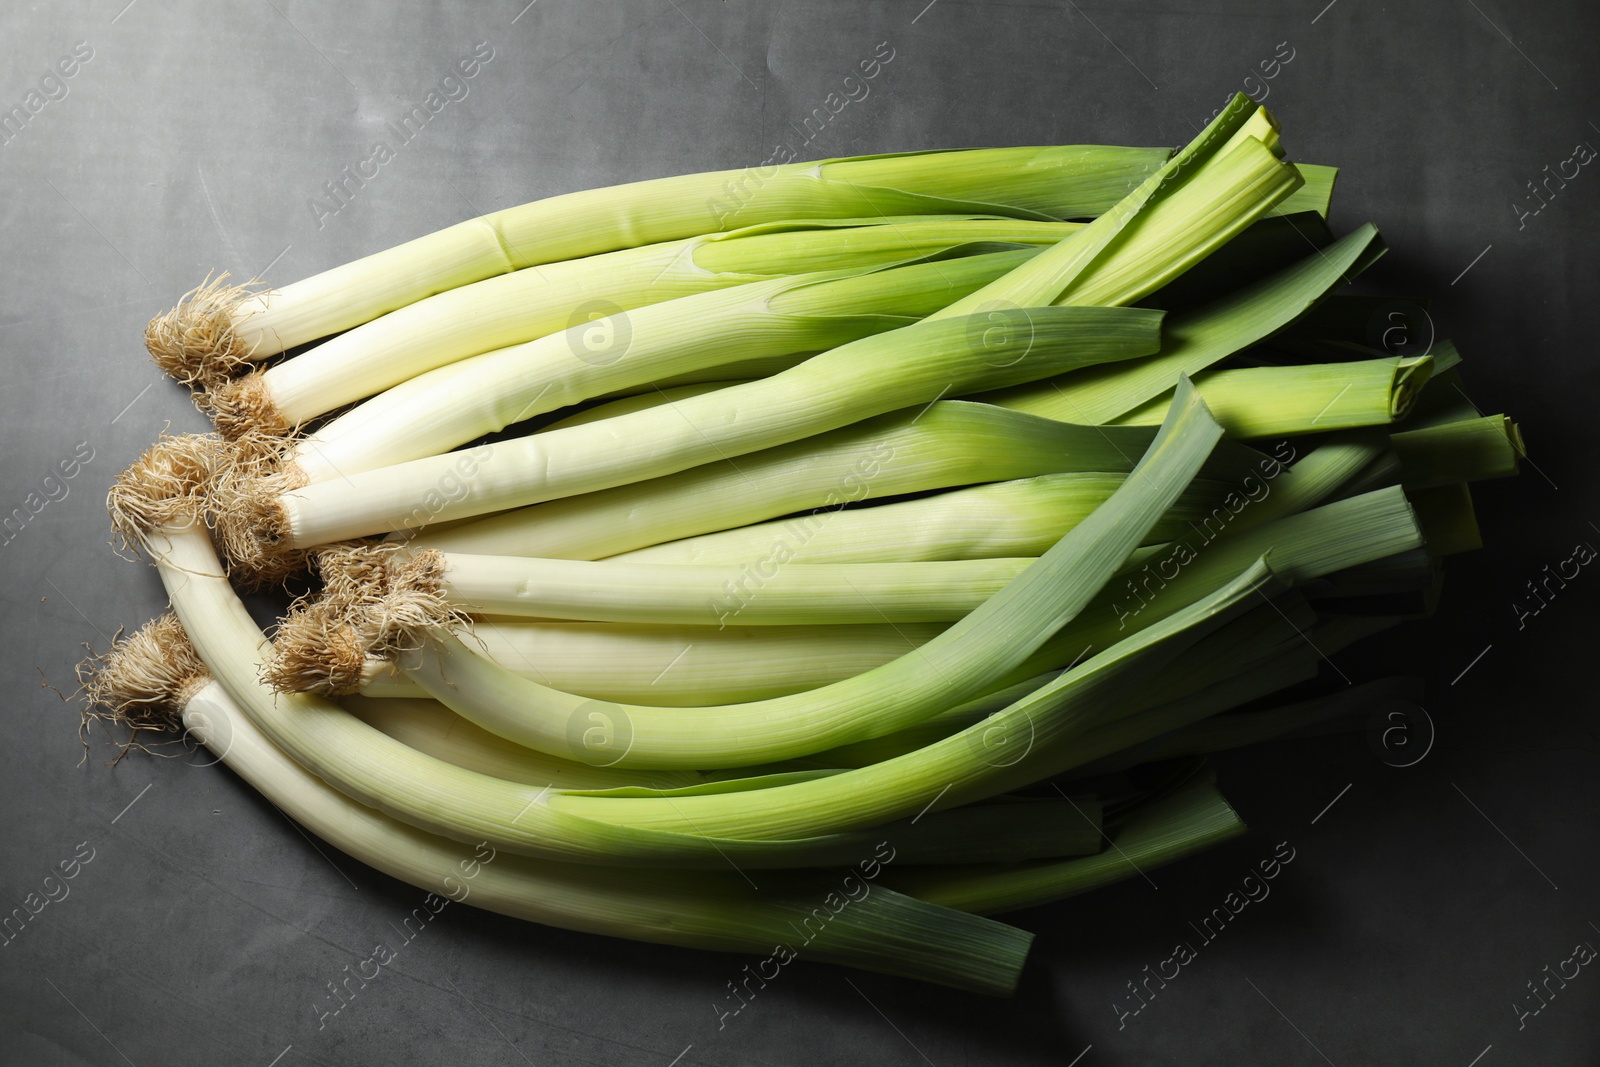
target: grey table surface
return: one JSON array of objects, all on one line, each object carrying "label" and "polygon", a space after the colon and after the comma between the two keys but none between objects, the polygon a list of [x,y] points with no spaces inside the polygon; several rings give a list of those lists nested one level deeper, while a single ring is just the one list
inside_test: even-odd
[{"label": "grey table surface", "polygon": [[[0,911],[20,905],[62,861],[79,860],[68,889],[0,946],[0,1062],[23,1064],[1080,1064],[1582,1064],[1600,1062],[1600,977],[1585,969],[1535,1002],[1529,992],[1585,942],[1600,944],[1600,782],[1592,689],[1598,578],[1582,573],[1520,622],[1513,601],[1580,542],[1600,543],[1592,445],[1600,177],[1586,168],[1536,202],[1528,188],[1600,137],[1593,5],[1492,0],[1188,4],[650,0],[646,2],[342,3],[12,0],[0,12],[0,113],[24,110],[1,144],[0,512],[53,497],[0,547],[5,609],[0,630],[9,742],[0,748]],[[1523,421],[1537,466],[1478,495],[1488,549],[1454,560],[1438,620],[1399,636],[1430,680],[1431,751],[1406,769],[1386,765],[1359,737],[1281,743],[1218,760],[1224,787],[1254,831],[1214,852],[1016,920],[1039,935],[1018,996],[995,1001],[801,962],[726,1021],[716,1009],[747,959],[614,942],[454,908],[323,1027],[312,1005],[421,895],[308,838],[225,770],[197,760],[80,761],[74,714],[42,681],[67,689],[75,659],[163,607],[154,573],[111,555],[102,505],[105,486],[163,428],[202,429],[182,389],[160,377],[139,344],[143,322],[215,267],[281,281],[304,276],[482,211],[599,183],[761,162],[781,143],[803,157],[934,147],[1066,142],[1178,144],[1236,89],[1268,94],[1294,158],[1343,166],[1335,227],[1376,221],[1393,249],[1372,277],[1393,291],[1430,296],[1439,330],[1459,340],[1476,399]],[[1295,862],[1135,1016],[1127,991],[1283,841]],[[316,199],[476,47],[493,56],[346,206],[317,210]],[[872,54],[889,55],[864,95],[809,130],[804,121]],[[76,455],[74,478],[46,480]],[[1259,64],[1292,52],[1267,80]]]}]

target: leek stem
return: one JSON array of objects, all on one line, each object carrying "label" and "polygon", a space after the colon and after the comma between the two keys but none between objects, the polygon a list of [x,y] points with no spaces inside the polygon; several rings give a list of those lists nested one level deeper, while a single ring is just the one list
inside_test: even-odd
[{"label": "leek stem", "polygon": [[[782,759],[893,731],[977,695],[1025,660],[1050,635],[1078,614],[1199,471],[1221,432],[1185,381],[1180,386],[1168,420],[1126,482],[1107,501],[987,601],[912,654],[861,675],[811,692],[756,703],[699,708],[692,716],[657,705],[622,705],[605,713],[608,724],[586,747],[598,762],[654,767],[723,767]],[[398,643],[418,649],[401,659],[407,670],[432,696],[483,728],[531,748],[578,757],[569,724],[584,712],[582,699],[515,676],[469,651],[459,639],[417,635]]]}]

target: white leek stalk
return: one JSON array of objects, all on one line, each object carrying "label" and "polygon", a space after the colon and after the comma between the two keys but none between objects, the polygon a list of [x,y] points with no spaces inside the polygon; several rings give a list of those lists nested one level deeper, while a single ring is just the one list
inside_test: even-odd
[{"label": "white leek stalk", "polygon": [[876,563],[777,563],[758,571],[736,566],[600,562],[440,553],[437,559],[420,559],[411,573],[419,591],[440,595],[448,606],[475,614],[589,621],[713,626],[804,625],[946,622],[962,617],[991,597],[1034,561],[1026,558]]},{"label": "white leek stalk", "polygon": [[[815,626],[666,626],[476,618],[469,647],[511,671],[555,688],[598,700],[644,702],[680,706],[744,702],[804,691],[860,674],[916,649],[945,628],[939,624],[874,624]],[[359,667],[360,674],[322,692],[343,692],[347,687],[370,697],[420,697],[426,695],[389,662],[375,657]],[[471,725],[455,718],[463,729]]]}]

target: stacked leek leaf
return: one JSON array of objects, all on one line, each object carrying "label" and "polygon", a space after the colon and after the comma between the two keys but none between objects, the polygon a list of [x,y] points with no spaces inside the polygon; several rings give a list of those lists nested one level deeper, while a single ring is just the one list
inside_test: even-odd
[{"label": "stacked leek leaf", "polygon": [[[1320,694],[1312,687],[1323,658],[1432,606],[1442,556],[1478,545],[1466,482],[1513,473],[1521,446],[1514,424],[1470,407],[1449,344],[1399,356],[1364,344],[1358,301],[1336,292],[1383,252],[1370,224],[1335,239],[1325,222],[1333,172],[1285,163],[1273,117],[1241,96],[1185,149],[1027,148],[879,156],[651,181],[558,197],[473,220],[278,290],[207,283],[150,324],[146,341],[161,364],[192,385],[220,433],[160,440],[109,495],[115,528],[159,567],[173,610],[87,666],[91,713],[148,733],[185,730],[310,830],[373,866],[437,893],[472,863],[474,904],[553,925],[697,947],[805,956],[997,994],[1014,988],[1031,935],[986,916],[1079,893],[1243,832],[1197,756],[1351,718],[1413,689],[1390,678]],[[234,592],[307,569],[317,581],[266,640]]]}]

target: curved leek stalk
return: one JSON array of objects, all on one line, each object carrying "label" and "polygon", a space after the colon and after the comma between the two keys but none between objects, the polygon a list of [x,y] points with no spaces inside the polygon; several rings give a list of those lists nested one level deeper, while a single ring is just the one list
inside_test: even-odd
[{"label": "curved leek stalk", "polygon": [[[822,902],[838,880],[809,874],[763,875],[759,891],[736,872],[612,869],[541,861],[437,836],[356,803],[288,758],[259,731],[217,682],[202,687],[183,707],[184,726],[265,797],[310,832],[366,864],[429,893],[431,899],[449,899],[508,916],[572,930],[701,949],[770,953],[774,944],[789,944],[805,929],[804,957],[989,993],[1013,990],[1032,935],[877,887],[837,912]],[[817,908],[826,907],[827,923],[816,922]],[[864,861],[875,858],[869,844],[859,858]]]},{"label": "curved leek stalk", "polygon": [[[1100,653],[983,721],[911,753],[865,767],[732,795],[701,787],[664,791],[614,790],[603,793],[562,792],[548,803],[563,812],[634,829],[679,829],[698,824],[700,832],[749,842],[771,836],[782,839],[855,825],[870,825],[916,811],[958,806],[1042,778],[1147,736],[1143,722],[1152,671],[1163,667],[1183,673],[1223,654],[1238,654],[1240,643],[1222,624],[1275,587],[1270,569],[1258,561],[1239,577],[1200,602]],[[1215,707],[1180,701],[1161,706],[1186,721],[1215,712]],[[986,747],[985,736],[1018,738],[1015,746]],[[1120,730],[1133,735],[1108,748],[1097,740]],[[1157,734],[1183,724],[1160,722]]]},{"label": "curved leek stalk", "polygon": [[[1084,607],[1199,471],[1221,431],[1186,383],[1181,383],[1168,420],[1126,482],[1107,501],[986,602],[912,654],[861,675],[806,693],[761,702],[700,708],[692,714],[653,705],[623,705],[603,712],[612,729],[589,748],[601,761],[623,766],[720,768],[783,759],[894,731],[982,693],[1009,673]],[[458,638],[433,636],[401,662],[428,693],[479,726],[528,747],[567,754],[574,752],[569,723],[584,712],[582,699],[520,678],[471,653]]]},{"label": "curved leek stalk", "polygon": [[[858,856],[860,872],[847,881],[811,873],[763,873],[759,890],[735,873],[602,868],[541,861],[436,836],[356,803],[290,760],[259,731],[219,683],[211,681],[189,685],[180,710],[183,726],[237,774],[308,831],[370,866],[427,892],[430,912],[453,900],[504,915],[568,929],[693,948],[765,953],[776,943],[808,959],[894,974],[984,993],[1011,992],[1032,937],[1002,924],[969,917],[921,898],[963,898],[973,911],[986,910],[979,888],[1018,901],[1017,870],[1043,871],[1037,863],[904,869],[907,858],[887,837]],[[1178,856],[1224,836],[1204,813],[1221,802],[1207,784],[1196,783],[1123,819],[1113,838],[1125,864],[1050,862],[1051,880],[1034,876],[1036,900],[1043,901],[1068,885],[1081,888]],[[1170,826],[1181,809],[1185,848],[1172,837],[1159,855],[1146,844],[1147,825]],[[1098,840],[1100,830],[1092,809],[1069,800],[1049,805],[1071,806]],[[916,886],[917,898],[887,888],[901,879]],[[849,906],[832,903],[842,889],[849,894]]]},{"label": "curved leek stalk", "polygon": [[538,787],[603,789],[627,785],[668,788],[697,784],[709,779],[698,771],[643,772],[599,767],[554,757],[519,746],[473,726],[430,699],[415,699],[420,694],[413,686],[411,698],[377,698],[353,696],[341,697],[340,704],[363,722],[411,748],[449,764],[487,776]]},{"label": "curved leek stalk", "polygon": [[[274,694],[258,680],[269,647],[223,573],[203,525],[163,526],[143,534],[144,550],[155,560],[173,609],[201,660],[257,728],[297,763],[346,794],[422,829],[464,841],[486,841],[496,848],[546,859],[621,866],[648,865],[719,868],[732,860],[743,868],[789,868],[848,862],[864,840],[860,823],[803,839],[742,841],[705,835],[615,826],[554,810],[550,804],[559,790],[492,777],[428,756],[372,728],[332,702],[302,694]],[[981,850],[993,848],[992,811],[975,823],[965,818],[944,825],[950,830],[906,830],[907,843],[915,855],[943,853],[947,835]],[[1070,820],[1060,820],[1052,833],[1011,836],[1009,848],[1082,848],[1082,830]],[[708,783],[703,787],[719,793],[747,793],[820,775],[816,771],[769,778]],[[577,730],[588,726],[589,719],[574,718]]]},{"label": "curved leek stalk", "polygon": [[[872,852],[875,842],[892,840],[898,863],[943,866],[1091,854],[1098,851],[1102,842],[1102,808],[1095,796],[1040,798],[1007,797],[991,802],[943,811],[921,818],[828,835],[826,853],[819,837],[808,845],[817,863],[847,863]],[[464,769],[525,784],[576,789],[620,788],[629,785],[626,773],[613,768],[586,768],[597,781],[589,786],[577,780],[553,782],[546,772],[551,757],[525,749],[473,727],[430,698],[375,700],[348,696],[341,703],[362,721],[423,754]],[[770,778],[747,768],[719,778],[697,774],[635,773],[633,785],[650,789],[668,789],[723,780],[738,788],[751,788],[749,780]]]},{"label": "curved leek stalk", "polygon": [[[1179,702],[1195,717],[1220,713],[1257,698],[1314,678],[1321,658],[1297,633],[1285,639],[1285,621],[1311,631],[1315,617],[1304,597],[1291,592],[1231,623],[1226,648],[1218,638],[1208,642],[1213,657],[1182,672],[1168,670],[1138,698],[1147,706]],[[822,752],[795,765],[802,766],[860,768],[911,753],[979,723],[1061,675],[1055,671],[947,711],[897,733]],[[1036,747],[1031,729],[1026,736],[1008,735],[1001,729],[987,728],[984,735],[992,763],[1019,762]],[[1092,731],[1074,741],[1075,746],[1089,745]]]}]

